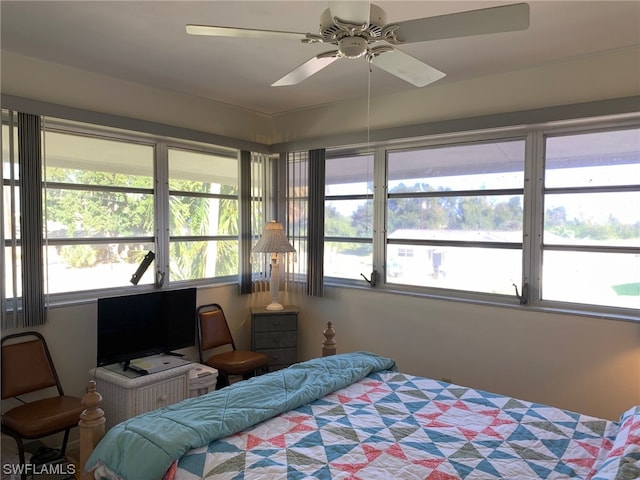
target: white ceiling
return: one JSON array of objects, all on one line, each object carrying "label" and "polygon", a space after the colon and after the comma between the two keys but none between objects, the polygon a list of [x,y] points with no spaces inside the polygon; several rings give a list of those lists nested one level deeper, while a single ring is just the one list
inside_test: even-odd
[{"label": "white ceiling", "polygon": [[[365,96],[368,88],[368,65],[364,59],[340,60],[298,85],[287,87],[270,87],[271,83],[316,54],[333,49],[331,45],[306,45],[294,40],[263,40],[190,36],[185,33],[185,24],[192,23],[317,33],[320,15],[328,4],[323,1],[15,1],[1,0],[1,47],[4,51],[122,79],[148,86],[203,98],[270,115],[280,114]],[[523,31],[434,41],[405,45],[399,48],[448,74],[437,85],[489,76],[616,50],[635,48],[640,44],[640,1],[530,1],[530,29]],[[515,2],[459,1],[387,1],[374,2],[386,11],[387,23],[506,4]],[[371,74],[371,97],[401,93],[416,88],[375,67]]]}]

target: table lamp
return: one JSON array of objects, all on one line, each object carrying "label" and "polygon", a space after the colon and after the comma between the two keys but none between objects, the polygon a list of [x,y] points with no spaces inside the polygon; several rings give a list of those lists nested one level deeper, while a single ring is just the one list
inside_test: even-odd
[{"label": "table lamp", "polygon": [[283,226],[274,220],[265,224],[263,234],[253,249],[254,252],[272,254],[271,259],[270,286],[272,301],[266,308],[268,310],[283,310],[284,307],[278,302],[278,296],[280,281],[279,267],[277,258],[279,253],[296,252],[285,236]]}]

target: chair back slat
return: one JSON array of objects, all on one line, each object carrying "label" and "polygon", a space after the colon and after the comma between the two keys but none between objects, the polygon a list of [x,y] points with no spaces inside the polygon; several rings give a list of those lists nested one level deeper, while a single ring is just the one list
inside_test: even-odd
[{"label": "chair back slat", "polygon": [[58,386],[57,377],[45,344],[41,338],[23,342],[3,345],[1,351],[1,383],[2,399],[14,397],[46,388]]}]

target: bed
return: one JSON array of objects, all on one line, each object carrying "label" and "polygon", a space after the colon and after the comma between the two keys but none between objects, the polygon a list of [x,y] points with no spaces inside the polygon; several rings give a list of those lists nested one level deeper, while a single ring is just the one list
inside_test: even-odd
[{"label": "bed", "polygon": [[640,405],[629,409],[615,422],[488,392],[398,372],[393,360],[368,352],[354,352],[313,359],[127,420],[111,429],[97,445],[86,462],[86,470],[96,479],[174,480],[211,479],[391,479],[468,480],[509,479],[562,479],[623,480],[640,478]]}]

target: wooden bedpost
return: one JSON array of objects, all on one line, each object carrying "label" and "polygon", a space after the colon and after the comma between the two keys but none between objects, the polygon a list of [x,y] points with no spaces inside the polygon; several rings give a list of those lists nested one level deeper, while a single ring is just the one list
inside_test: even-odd
[{"label": "wooden bedpost", "polygon": [[330,320],[327,324],[327,328],[323,332],[324,337],[325,335],[325,339],[323,342],[322,355],[323,357],[332,355],[336,354],[336,349],[335,332],[332,326],[332,322]]},{"label": "wooden bedpost", "polygon": [[90,455],[97,444],[105,434],[105,423],[104,412],[100,407],[102,400],[102,396],[96,390],[96,382],[92,380],[88,383],[87,392],[82,398],[81,403],[85,410],[81,413],[78,425],[80,430],[80,457],[79,474],[82,479],[87,480],[91,478],[90,474],[85,474],[84,470],[87,461]]}]

